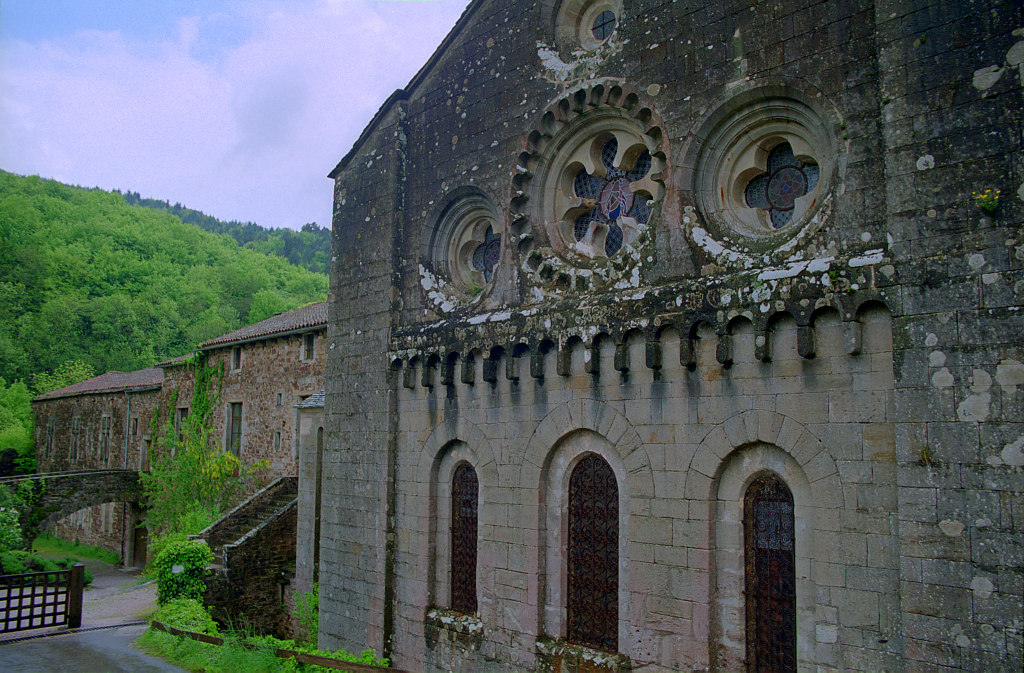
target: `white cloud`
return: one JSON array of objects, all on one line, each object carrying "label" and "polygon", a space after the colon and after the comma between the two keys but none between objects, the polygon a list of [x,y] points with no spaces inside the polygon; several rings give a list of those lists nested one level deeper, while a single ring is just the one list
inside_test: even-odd
[{"label": "white cloud", "polygon": [[20,174],[37,174],[75,184],[134,190],[151,197],[177,201],[223,219],[253,220],[265,226],[299,227],[310,220],[329,225],[332,187],[326,175],[347,151],[384,99],[395,89],[406,85],[457,19],[467,2],[384,2],[323,0],[309,3],[256,2],[243,5],[246,15],[215,14],[180,19],[172,39],[139,39],[117,32],[80,31],[67,37],[34,44],[10,39],[3,46],[0,167]]}]

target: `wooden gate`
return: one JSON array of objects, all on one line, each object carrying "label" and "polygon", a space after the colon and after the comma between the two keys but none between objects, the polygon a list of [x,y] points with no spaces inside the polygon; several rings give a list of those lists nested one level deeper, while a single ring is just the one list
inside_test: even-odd
[{"label": "wooden gate", "polygon": [[84,565],[76,564],[67,570],[0,576],[0,634],[47,627],[62,626],[77,628],[81,626],[84,582]]}]

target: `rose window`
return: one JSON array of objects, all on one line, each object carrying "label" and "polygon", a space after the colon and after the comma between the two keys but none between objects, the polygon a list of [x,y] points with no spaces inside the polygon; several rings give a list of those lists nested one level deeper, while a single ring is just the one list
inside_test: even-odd
[{"label": "rose window", "polygon": [[766,171],[749,182],[744,192],[746,206],[766,211],[773,227],[777,229],[787,225],[792,219],[797,199],[813,191],[818,182],[820,173],[818,165],[812,162],[803,162],[796,158],[789,142],[783,142],[768,155]]},{"label": "rose window", "polygon": [[484,242],[478,245],[475,249],[472,255],[471,262],[473,269],[483,274],[486,282],[490,282],[494,269],[498,262],[500,257],[500,249],[501,239],[492,229],[489,225],[486,230]]},{"label": "rose window", "polygon": [[645,150],[636,159],[628,171],[614,165],[618,150],[618,141],[612,137],[603,147],[601,153],[601,165],[596,172],[605,175],[591,174],[584,168],[580,169],[573,182],[573,194],[590,207],[573,220],[573,234],[581,251],[602,249],[602,238],[604,255],[611,257],[625,245],[631,243],[647,224],[651,214],[648,198],[638,193],[637,186],[650,172],[652,165],[651,154]]}]

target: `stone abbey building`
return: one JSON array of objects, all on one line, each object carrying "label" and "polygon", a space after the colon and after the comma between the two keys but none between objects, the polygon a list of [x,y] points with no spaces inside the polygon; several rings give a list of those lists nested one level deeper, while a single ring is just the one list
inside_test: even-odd
[{"label": "stone abbey building", "polygon": [[1024,574],[1024,151],[1024,5],[997,1],[474,0],[430,62],[386,102],[336,169],[323,450],[303,453],[298,567],[319,577],[321,647],[376,648],[408,670],[1020,671]]}]

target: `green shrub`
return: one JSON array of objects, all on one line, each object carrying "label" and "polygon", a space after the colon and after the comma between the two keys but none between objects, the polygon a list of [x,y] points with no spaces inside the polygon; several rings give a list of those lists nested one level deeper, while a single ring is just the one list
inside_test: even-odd
[{"label": "green shrub", "polygon": [[314,583],[311,588],[311,592],[305,592],[297,602],[296,608],[294,613],[299,622],[305,629],[308,635],[308,640],[315,646],[318,642],[318,619],[319,613],[318,606],[319,588],[318,583]]},{"label": "green shrub", "polygon": [[174,599],[201,599],[205,591],[204,577],[207,571],[207,567],[213,560],[213,553],[205,542],[199,540],[175,542],[167,546],[159,555],[154,562],[156,568],[158,592],[157,596],[158,604],[162,605]]},{"label": "green shrub", "polygon": [[22,545],[21,529],[18,512],[11,508],[0,507],[0,552],[7,551],[13,549],[19,549]]},{"label": "green shrub", "polygon": [[200,601],[192,599],[175,599],[167,602],[158,609],[153,619],[166,625],[193,632],[214,635],[218,635],[218,627]]},{"label": "green shrub", "polygon": [[3,574],[21,574],[27,572],[23,561],[27,553],[16,550],[0,553],[0,564]]}]

